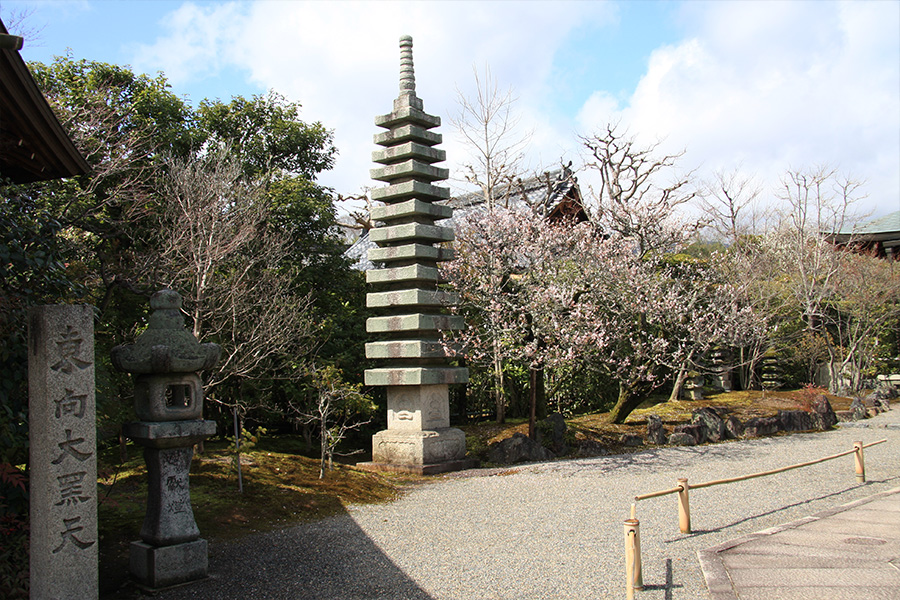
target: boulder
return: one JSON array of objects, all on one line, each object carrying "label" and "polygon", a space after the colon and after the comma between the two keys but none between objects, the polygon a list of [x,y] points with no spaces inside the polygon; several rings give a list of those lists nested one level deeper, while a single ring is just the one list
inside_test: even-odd
[{"label": "boulder", "polygon": [[825,396],[820,394],[815,397],[811,403],[811,415],[815,429],[827,430],[831,428],[837,423],[838,419],[828,400]]},{"label": "boulder", "polygon": [[725,435],[726,439],[737,439],[743,434],[744,428],[743,424],[734,415],[729,415],[725,420]]},{"label": "boulder", "polygon": [[604,456],[609,454],[609,450],[604,446],[601,443],[588,440],[582,440],[578,442],[576,449],[576,454],[579,456]]},{"label": "boulder", "polygon": [[648,444],[662,445],[666,443],[666,435],[660,416],[652,414],[648,416],[647,427],[647,437],[646,439]]},{"label": "boulder", "polygon": [[[548,447],[557,456],[561,456],[567,453],[569,449],[566,442],[567,425],[563,416],[559,413],[552,413],[545,419],[539,422],[539,426],[536,431],[537,441],[541,444]],[[544,438],[545,435],[549,437],[546,441]]]},{"label": "boulder", "polygon": [[643,438],[639,435],[633,434],[623,434],[620,438],[620,442],[627,447],[635,447],[642,446],[644,442]]},{"label": "boulder", "polygon": [[855,421],[860,420],[867,418],[866,408],[860,398],[855,398],[851,404],[849,409],[850,415],[851,420]]},{"label": "boulder", "polygon": [[692,446],[696,445],[696,440],[693,435],[681,432],[673,432],[668,438],[668,444],[675,446]]},{"label": "boulder", "polygon": [[713,409],[708,407],[692,410],[692,424],[701,426],[701,435],[698,439],[698,442],[706,441],[713,442],[718,442],[725,438],[725,423]]},{"label": "boulder", "polygon": [[808,412],[801,410],[782,410],[778,412],[778,419],[780,423],[780,428],[784,431],[808,431],[815,428],[813,420]]},{"label": "boulder", "polygon": [[767,436],[778,432],[780,423],[777,417],[756,417],[748,420],[744,426],[743,437],[748,438]]},{"label": "boulder", "polygon": [[690,423],[692,424],[683,424],[675,426],[674,432],[679,433],[684,433],[692,436],[696,444],[703,444],[706,440],[703,428],[700,424]]},{"label": "boulder", "polygon": [[888,383],[879,383],[870,395],[876,399],[888,400],[898,397],[898,391],[896,387]]},{"label": "boulder", "polygon": [[890,403],[889,399],[876,399],[876,405],[882,412],[891,411]]},{"label": "boulder", "polygon": [[543,461],[554,458],[554,454],[536,441],[521,433],[515,433],[512,437],[490,445],[488,455],[488,460],[493,463],[504,464],[512,464],[520,462]]}]

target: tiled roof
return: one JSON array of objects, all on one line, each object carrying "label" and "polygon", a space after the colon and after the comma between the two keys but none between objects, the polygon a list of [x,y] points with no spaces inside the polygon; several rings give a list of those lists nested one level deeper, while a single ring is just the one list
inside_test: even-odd
[{"label": "tiled roof", "polygon": [[853,227],[847,230],[841,231],[841,234],[854,235],[869,235],[894,232],[900,232],[900,211],[897,211],[884,216]]}]

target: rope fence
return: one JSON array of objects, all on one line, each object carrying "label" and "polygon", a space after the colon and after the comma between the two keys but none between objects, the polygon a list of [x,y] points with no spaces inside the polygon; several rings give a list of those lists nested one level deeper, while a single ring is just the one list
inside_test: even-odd
[{"label": "rope fence", "polygon": [[633,600],[635,590],[643,590],[643,585],[641,567],[639,521],[636,517],[636,502],[672,494],[678,494],[678,515],[680,532],[686,534],[691,534],[691,521],[688,489],[699,489],[767,476],[805,467],[853,454],[856,479],[858,483],[865,483],[865,466],[863,449],[887,442],[887,438],[867,444],[860,441],[854,442],[854,449],[814,460],[765,471],[689,485],[687,478],[679,478],[675,487],[634,496],[634,502],[631,506],[631,516],[625,522],[626,586],[627,600]]}]

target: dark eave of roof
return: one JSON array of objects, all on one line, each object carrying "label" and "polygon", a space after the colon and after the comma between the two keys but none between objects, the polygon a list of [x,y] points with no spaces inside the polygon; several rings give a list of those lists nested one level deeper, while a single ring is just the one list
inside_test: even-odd
[{"label": "dark eave of roof", "polygon": [[[9,179],[16,183],[25,183],[70,177],[88,172],[90,167],[69,138],[41,92],[18,51],[0,49],[0,178]],[[7,33],[5,26],[0,21],[0,33]]]}]

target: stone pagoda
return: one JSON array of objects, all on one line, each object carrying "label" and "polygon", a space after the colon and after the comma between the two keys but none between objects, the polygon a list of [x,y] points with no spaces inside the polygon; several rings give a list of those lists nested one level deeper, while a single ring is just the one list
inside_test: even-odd
[{"label": "stone pagoda", "polygon": [[468,369],[448,366],[448,356],[441,342],[441,330],[461,329],[464,325],[462,317],[446,314],[446,307],[458,301],[454,294],[439,289],[438,262],[453,259],[453,250],[441,246],[454,238],[452,227],[438,226],[434,222],[452,217],[452,208],[438,203],[449,198],[449,189],[434,184],[449,178],[448,169],[432,166],[446,159],[446,152],[435,147],[442,142],[442,135],[431,131],[442,123],[439,117],[424,113],[422,100],[416,96],[411,36],[401,38],[400,91],[390,114],[376,117],[375,124],[387,130],[374,136],[375,143],[383,148],[373,152],[373,161],[381,166],[370,171],[373,179],[389,184],[372,191],[372,199],[384,203],[370,212],[377,225],[370,232],[370,239],[378,246],[369,251],[369,260],[378,267],[366,271],[367,280],[377,291],[367,294],[367,306],[381,311],[382,315],[367,320],[367,331],[382,340],[366,344],[366,357],[380,361],[383,366],[365,371],[365,385],[386,386],[388,409],[388,429],[373,435],[373,461],[365,467],[427,474],[467,468],[464,432],[449,426],[449,385],[468,382]]}]

